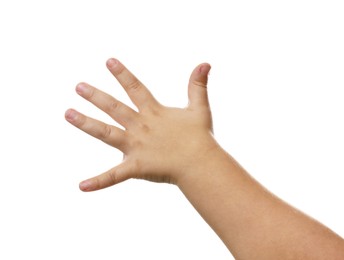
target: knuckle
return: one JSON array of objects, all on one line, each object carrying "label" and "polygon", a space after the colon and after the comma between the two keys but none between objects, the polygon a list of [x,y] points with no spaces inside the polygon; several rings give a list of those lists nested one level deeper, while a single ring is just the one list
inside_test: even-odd
[{"label": "knuckle", "polygon": [[203,82],[195,80],[192,82],[193,85],[207,89],[205,88],[207,88],[207,84]]},{"label": "knuckle", "polygon": [[118,180],[117,181],[116,171],[112,171],[108,173],[108,175],[110,182],[111,185],[117,184]]},{"label": "knuckle", "polygon": [[139,126],[140,130],[145,133],[149,133],[150,132],[150,128],[147,124],[143,123],[140,123]]},{"label": "knuckle", "polygon": [[117,101],[113,100],[114,101],[109,102],[108,109],[108,111],[115,111],[119,109],[120,105],[121,104]]},{"label": "knuckle", "polygon": [[86,117],[82,115],[78,115],[75,120],[75,125],[79,128],[84,128],[86,124]]},{"label": "knuckle", "polygon": [[139,139],[135,139],[137,138],[133,139],[132,139],[128,141],[128,145],[131,149],[142,150],[143,146],[144,146],[143,142]]},{"label": "knuckle", "polygon": [[107,139],[111,136],[112,132],[112,127],[108,125],[105,125],[105,126],[102,133],[101,134],[101,138],[103,139]]},{"label": "knuckle", "polygon": [[126,70],[126,69],[123,65],[119,65],[116,67],[116,71],[114,72],[116,72],[116,76],[119,76],[123,74]]},{"label": "knuckle", "polygon": [[87,97],[88,99],[92,99],[95,95],[95,89],[93,87],[89,87],[89,90],[87,92]]},{"label": "knuckle", "polygon": [[162,117],[162,115],[163,105],[162,107],[159,103],[155,103],[151,102],[153,103],[148,106],[148,112],[155,117]]},{"label": "knuckle", "polygon": [[141,88],[141,84],[139,80],[134,80],[133,82],[129,83],[126,87],[127,90],[130,91],[136,91]]}]

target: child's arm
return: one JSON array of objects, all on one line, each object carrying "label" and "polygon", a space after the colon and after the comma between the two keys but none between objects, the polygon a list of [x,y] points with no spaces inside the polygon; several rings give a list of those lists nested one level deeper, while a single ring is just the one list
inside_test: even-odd
[{"label": "child's arm", "polygon": [[80,189],[84,191],[92,191],[113,185],[131,178],[137,178],[160,182],[167,182],[176,184],[202,216],[215,231],[237,259],[344,259],[344,240],[324,226],[283,202],[261,186],[229,155],[218,145],[212,134],[212,120],[207,95],[207,76],[211,66],[202,63],[192,73],[188,88],[189,104],[185,109],[169,108],[159,104],[145,86],[141,83],[117,60],[111,59],[107,62],[108,68],[121,84],[137,108],[137,112],[105,93],[85,83],[77,85],[77,93],[111,116],[114,120],[123,126],[124,130],[93,119],[71,109],[66,112],[66,119],[75,126],[89,134],[115,147],[124,153],[124,159],[121,164],[98,176],[80,183]]}]

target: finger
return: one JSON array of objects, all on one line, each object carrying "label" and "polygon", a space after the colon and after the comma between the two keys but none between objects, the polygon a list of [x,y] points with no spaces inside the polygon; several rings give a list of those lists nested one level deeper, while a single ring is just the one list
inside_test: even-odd
[{"label": "finger", "polygon": [[107,66],[110,71],[116,78],[123,87],[131,100],[140,111],[148,107],[156,106],[158,103],[148,89],[121,63],[117,60],[112,58],[107,61]]},{"label": "finger", "polygon": [[65,116],[66,120],[81,130],[94,137],[108,144],[117,148],[123,152],[125,152],[125,140],[126,140],[124,131],[114,126],[108,125],[102,122],[86,116],[78,112],[73,109],[66,110]]},{"label": "finger", "polygon": [[208,75],[211,68],[210,64],[204,63],[196,67],[192,73],[190,77],[188,89],[189,105],[190,107],[205,106],[209,107],[209,104],[207,90]]},{"label": "finger", "polygon": [[100,90],[85,83],[79,83],[76,88],[76,92],[81,96],[93,104],[106,113],[111,117],[117,122],[125,127],[131,124],[136,119],[137,113],[132,109],[108,94]]},{"label": "finger", "polygon": [[101,189],[109,187],[124,181],[130,178],[130,174],[127,168],[128,168],[126,164],[127,163],[123,163],[106,172],[97,176],[84,181],[79,184],[80,191],[81,190],[87,192],[91,191],[95,191]]}]

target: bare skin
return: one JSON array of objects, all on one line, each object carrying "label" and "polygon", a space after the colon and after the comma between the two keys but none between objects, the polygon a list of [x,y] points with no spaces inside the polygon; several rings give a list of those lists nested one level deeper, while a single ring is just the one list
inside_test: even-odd
[{"label": "bare skin", "polygon": [[328,228],[287,204],[272,194],[250,176],[215,140],[212,131],[212,117],[207,95],[207,82],[210,65],[205,63],[196,67],[191,75],[188,88],[189,105],[185,108],[171,108],[161,105],[138,79],[116,59],[109,59],[106,66],[123,87],[137,108],[137,112],[109,95],[86,83],[79,83],[76,88],[78,94],[112,117],[116,122],[123,126],[124,130],[86,116],[72,109],[67,110],[65,116],[67,121],[87,133],[120,150],[124,155],[123,162],[104,173],[80,183],[80,190],[85,191],[94,191],[114,185],[131,178],[136,178],[159,182],[167,182],[177,185],[200,214],[219,236],[236,259],[344,259],[344,240]]}]

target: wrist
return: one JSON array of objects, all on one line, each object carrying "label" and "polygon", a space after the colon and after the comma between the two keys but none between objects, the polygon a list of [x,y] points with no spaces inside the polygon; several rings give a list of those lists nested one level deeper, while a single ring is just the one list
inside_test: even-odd
[{"label": "wrist", "polygon": [[182,171],[175,184],[183,191],[184,187],[189,187],[202,182],[208,182],[217,178],[222,175],[227,175],[236,168],[240,167],[236,161],[214,140],[214,142],[209,148],[202,152],[199,152],[194,158],[193,162],[191,163]]}]

